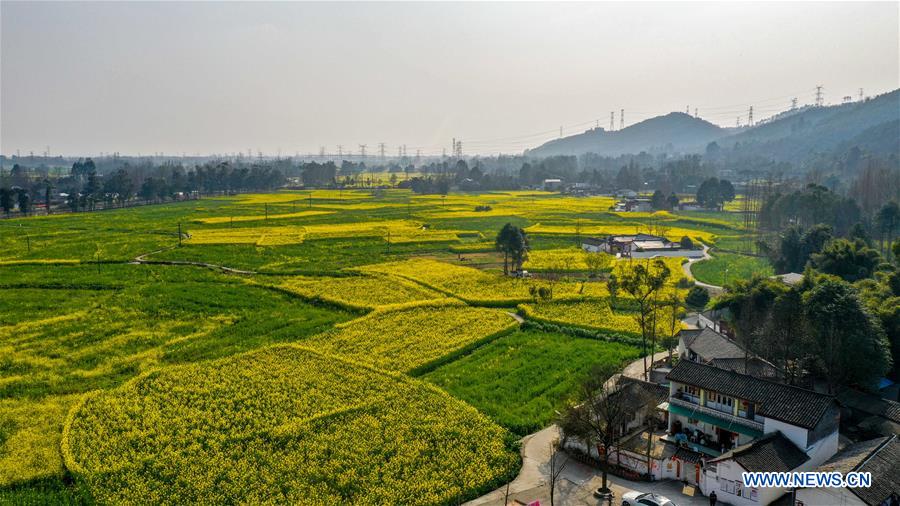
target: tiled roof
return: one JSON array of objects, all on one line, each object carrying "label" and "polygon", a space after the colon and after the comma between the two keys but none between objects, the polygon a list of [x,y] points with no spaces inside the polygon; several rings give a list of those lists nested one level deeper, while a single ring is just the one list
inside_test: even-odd
[{"label": "tiled roof", "polygon": [[858,466],[874,451],[888,440],[888,436],[874,439],[849,445],[840,451],[818,468],[818,471],[825,472],[832,472],[836,471],[845,474],[853,470]]},{"label": "tiled roof", "polygon": [[669,388],[659,384],[625,376],[620,376],[618,381],[622,388],[621,392],[625,393],[628,399],[638,399],[642,402],[645,400],[652,400],[655,406],[667,400],[669,395]]},{"label": "tiled roof", "polygon": [[746,470],[752,472],[761,471],[784,472],[792,471],[810,459],[806,454],[778,431],[765,435],[749,443],[735,448],[710,461],[711,462],[718,462],[726,460],[733,460],[740,464]]},{"label": "tiled roof", "polygon": [[900,424],[900,403],[881,398],[879,396],[851,389],[845,389],[837,395],[838,401],[844,406],[872,415],[879,416]]},{"label": "tiled roof", "polygon": [[872,505],[879,505],[893,493],[900,492],[900,442],[896,436],[892,436],[889,440],[877,449],[854,470],[861,472],[871,472],[871,487],[866,488],[862,487],[849,489],[867,504]]},{"label": "tiled roof", "polygon": [[699,332],[686,335],[685,345],[706,361],[719,358],[744,358],[746,354],[744,350],[736,343],[725,336],[708,327],[706,327]]},{"label": "tiled roof", "polygon": [[599,238],[593,237],[589,237],[582,239],[582,243],[588,245],[597,246],[605,244],[607,242],[606,239]]},{"label": "tiled roof", "polygon": [[834,403],[834,397],[808,390],[758,378],[686,360],[680,360],[667,376],[670,381],[692,385],[742,399],[746,399],[759,404],[758,414],[809,429],[814,428]]},{"label": "tiled roof", "polygon": [[775,379],[779,376],[777,368],[770,363],[758,357],[751,356],[748,360],[743,357],[739,358],[714,358],[709,364],[719,368],[757,377]]}]

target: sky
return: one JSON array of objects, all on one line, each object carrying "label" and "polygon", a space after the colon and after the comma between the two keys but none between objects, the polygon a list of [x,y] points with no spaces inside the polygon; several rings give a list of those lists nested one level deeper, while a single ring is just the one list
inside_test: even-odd
[{"label": "sky", "polygon": [[789,107],[792,96],[802,104],[814,102],[815,85],[822,85],[826,103],[839,103],[844,96],[873,95],[900,87],[900,3],[735,3],[296,3],[226,2],[32,3],[1,1],[0,6],[0,152],[87,155],[114,152],[125,154],[204,154],[261,151],[267,155],[341,151],[358,153],[362,143],[375,155],[381,142],[392,155],[405,143],[408,153],[438,154],[459,138],[465,154],[516,153],[555,137],[577,133],[598,124],[608,129],[611,110],[618,129],[624,108],[626,126],[649,117],[686,109],[722,126],[734,126],[752,104],[756,120]]}]

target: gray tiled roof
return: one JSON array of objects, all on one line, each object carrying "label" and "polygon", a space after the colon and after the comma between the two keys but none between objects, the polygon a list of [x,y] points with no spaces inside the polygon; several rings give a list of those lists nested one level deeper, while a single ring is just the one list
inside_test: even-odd
[{"label": "gray tiled roof", "polygon": [[868,505],[876,505],[880,504],[893,493],[900,493],[900,442],[896,436],[892,436],[890,440],[877,449],[854,470],[861,472],[870,472],[872,480],[871,487],[866,488],[862,487],[849,489]]},{"label": "gray tiled roof", "polygon": [[888,440],[888,437],[882,437],[867,441],[851,444],[840,451],[819,467],[817,471],[826,472],[840,472],[844,474],[854,470],[858,466],[874,451]]},{"label": "gray tiled roof", "polygon": [[834,402],[834,397],[808,390],[750,376],[687,360],[680,360],[667,376],[670,381],[692,385],[742,399],[746,399],[759,404],[758,414],[809,429],[814,428],[827,412]]},{"label": "gray tiled roof", "polygon": [[793,470],[809,460],[809,456],[779,432],[774,432],[765,435],[747,444],[735,448],[710,461],[715,462],[727,460],[733,460],[740,464],[743,468],[750,472],[761,471],[786,472]]},{"label": "gray tiled roof", "polygon": [[715,358],[709,364],[716,367],[744,374],[748,374],[756,377],[776,379],[779,375],[776,367],[770,363],[758,357],[751,356],[748,360],[743,357],[737,358]]},{"label": "gray tiled roof", "polygon": [[719,358],[744,358],[746,354],[743,348],[733,341],[721,334],[708,327],[707,327],[698,332],[694,333],[690,333],[685,336],[685,343],[687,347],[701,357],[706,361]]},{"label": "gray tiled roof", "polygon": [[900,403],[881,398],[879,396],[851,389],[846,389],[837,395],[838,401],[845,406],[872,415],[879,416],[900,424]]}]

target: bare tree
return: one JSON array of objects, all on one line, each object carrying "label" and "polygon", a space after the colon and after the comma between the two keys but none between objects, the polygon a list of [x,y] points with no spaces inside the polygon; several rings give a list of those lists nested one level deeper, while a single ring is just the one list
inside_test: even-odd
[{"label": "bare tree", "polygon": [[602,492],[609,492],[607,479],[610,449],[614,447],[620,434],[620,429],[633,415],[624,395],[620,395],[622,387],[616,376],[621,370],[614,364],[603,363],[595,368],[581,386],[579,394],[579,404],[571,405],[564,410],[560,416],[558,424],[566,437],[572,437],[586,444],[588,448],[595,444],[601,458],[602,482]]},{"label": "bare tree", "polygon": [[551,506],[554,506],[555,495],[555,491],[563,471],[564,471],[568,464],[569,459],[567,455],[559,449],[559,443],[558,440],[550,443],[550,449],[551,455],[549,463],[550,467],[549,472],[550,502]]}]

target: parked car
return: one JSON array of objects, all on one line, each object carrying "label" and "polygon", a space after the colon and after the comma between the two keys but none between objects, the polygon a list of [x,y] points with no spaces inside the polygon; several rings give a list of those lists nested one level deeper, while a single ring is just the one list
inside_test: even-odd
[{"label": "parked car", "polygon": [[663,496],[651,493],[642,493],[633,491],[623,494],[622,499],[622,506],[677,506],[670,500]]}]

